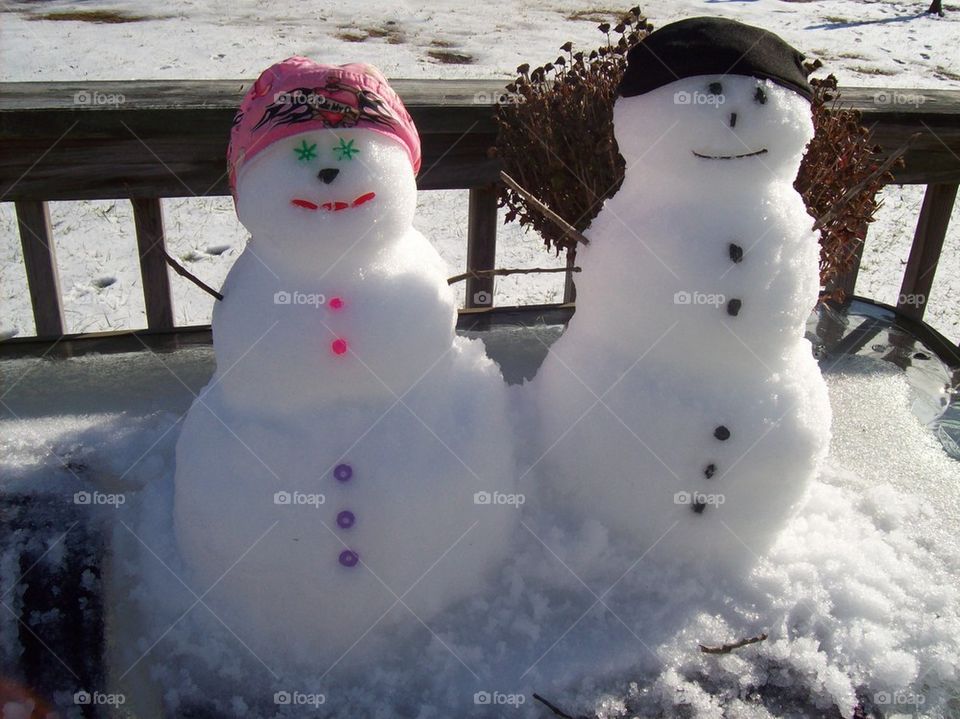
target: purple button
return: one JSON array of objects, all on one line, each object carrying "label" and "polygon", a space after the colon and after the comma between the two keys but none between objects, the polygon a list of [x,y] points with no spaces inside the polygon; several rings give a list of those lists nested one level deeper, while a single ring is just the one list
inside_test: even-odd
[{"label": "purple button", "polygon": [[340,528],[347,529],[353,526],[355,522],[355,516],[350,510],[345,510],[338,513],[336,520],[337,524]]},{"label": "purple button", "polygon": [[351,479],[353,472],[352,467],[348,464],[338,464],[334,470],[334,476],[338,481],[345,482]]},{"label": "purple button", "polygon": [[339,556],[339,563],[346,567],[353,567],[359,562],[359,557],[357,553],[351,550],[344,550]]}]

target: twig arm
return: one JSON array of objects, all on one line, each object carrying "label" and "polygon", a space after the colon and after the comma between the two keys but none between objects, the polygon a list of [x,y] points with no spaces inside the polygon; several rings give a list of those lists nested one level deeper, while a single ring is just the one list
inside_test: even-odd
[{"label": "twig arm", "polygon": [[913,142],[920,136],[919,132],[913,134],[906,142],[889,156],[877,169],[848,191],[834,204],[830,211],[821,216],[815,223],[813,229],[818,231],[838,216],[845,206],[867,186],[872,181],[886,172],[902,157]]},{"label": "twig arm", "polygon": [[470,271],[450,277],[447,281],[449,285],[474,277],[505,276],[515,274],[551,273],[568,272],[580,272],[582,268],[576,267],[571,268],[563,267],[561,268],[508,268],[485,270],[478,270]]},{"label": "twig arm", "polygon": [[585,244],[589,244],[589,240],[571,225],[548,207],[531,193],[520,185],[506,171],[500,171],[500,178],[506,185],[519,194],[532,206],[548,219],[562,229],[566,235],[574,239],[578,243]]},{"label": "twig arm", "polygon": [[571,715],[568,714],[555,705],[538,694],[534,692],[533,698],[548,708],[554,715],[563,719],[577,719]]},{"label": "twig arm", "polygon": [[172,257],[165,249],[164,254],[167,265],[173,269],[177,274],[189,280],[197,286],[212,296],[218,301],[223,300],[223,295],[210,287],[197,277],[187,270],[175,260]]},{"label": "twig arm", "polygon": [[753,637],[746,638],[730,643],[726,643],[719,646],[708,646],[701,644],[699,645],[701,652],[711,654],[726,654],[731,652],[735,649],[762,641],[766,639],[768,635],[765,632]]}]

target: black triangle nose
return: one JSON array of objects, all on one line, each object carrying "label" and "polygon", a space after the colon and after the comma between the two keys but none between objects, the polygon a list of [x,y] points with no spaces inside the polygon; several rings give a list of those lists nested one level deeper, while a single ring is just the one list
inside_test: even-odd
[{"label": "black triangle nose", "polygon": [[330,184],[336,178],[339,173],[339,169],[335,168],[324,168],[319,171],[318,177],[322,182],[326,184]]}]

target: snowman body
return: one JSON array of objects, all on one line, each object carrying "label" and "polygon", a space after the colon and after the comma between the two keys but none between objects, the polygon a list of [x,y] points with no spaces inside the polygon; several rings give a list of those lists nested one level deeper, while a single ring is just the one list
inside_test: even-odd
[{"label": "snowman body", "polygon": [[812,127],[808,101],[770,82],[742,76],[704,76],[682,79],[643,95],[617,101],[614,130],[627,167],[624,183],[586,232],[592,243],[581,251],[576,314],[547,357],[533,383],[544,430],[541,437],[544,498],[561,517],[598,522],[638,556],[648,552],[682,561],[750,563],[770,545],[821,463],[828,447],[830,412],[825,385],[804,334],[805,323],[818,298],[818,245],[802,200],[791,186]]},{"label": "snowman body", "polygon": [[[505,558],[517,510],[488,498],[512,492],[515,475],[505,388],[497,366],[486,357],[481,343],[457,337],[454,299],[437,252],[411,226],[416,190],[409,161],[399,144],[375,132],[355,130],[307,132],[278,141],[247,163],[236,186],[238,213],[254,238],[231,270],[212,320],[218,370],[189,412],[177,447],[176,531],[181,553],[199,592],[211,589],[206,601],[256,654],[325,668],[364,656],[397,626],[418,627],[442,609],[482,588],[485,575]],[[322,153],[340,141],[353,142],[364,162],[340,162]],[[304,163],[294,152],[305,144],[319,155],[318,162]]]}]

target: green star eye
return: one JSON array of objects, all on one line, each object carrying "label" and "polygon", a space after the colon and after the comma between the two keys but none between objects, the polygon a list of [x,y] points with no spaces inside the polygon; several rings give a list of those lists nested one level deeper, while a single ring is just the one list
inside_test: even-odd
[{"label": "green star eye", "polygon": [[352,159],[354,155],[360,152],[359,148],[354,147],[354,139],[347,142],[341,138],[338,145],[332,149],[338,154],[337,160]]},{"label": "green star eye", "polygon": [[304,140],[303,140],[300,147],[294,148],[294,152],[295,152],[299,161],[308,161],[317,157],[316,149],[318,145],[315,143],[310,145]]}]

